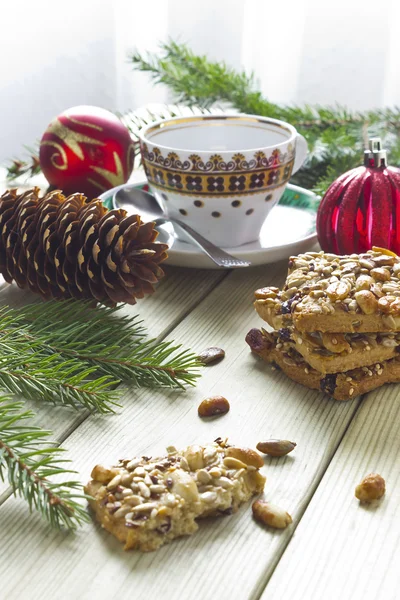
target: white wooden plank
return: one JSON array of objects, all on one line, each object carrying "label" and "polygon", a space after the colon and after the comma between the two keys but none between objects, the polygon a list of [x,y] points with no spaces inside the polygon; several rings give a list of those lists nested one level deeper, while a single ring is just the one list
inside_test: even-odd
[{"label": "white wooden plank", "polygon": [[[307,509],[293,538],[271,578],[261,600],[281,598],[316,600],[323,598],[327,600],[364,598],[394,600],[399,598],[400,580],[400,416],[399,387],[392,385],[370,394],[364,400]],[[360,505],[354,494],[355,487],[369,472],[377,472],[385,478],[388,492],[381,501],[372,505]]]},{"label": "white wooden plank", "polygon": [[[234,442],[253,446],[263,438],[279,437],[292,439],[298,443],[298,450],[284,459],[266,459],[266,497],[285,507],[297,522],[332,456],[357,406],[357,402],[337,403],[290,381],[281,373],[272,371],[251,355],[244,341],[248,329],[260,323],[252,307],[253,290],[262,285],[281,283],[284,265],[231,273],[172,333],[175,339],[198,350],[210,345],[221,345],[226,351],[226,358],[220,364],[206,368],[197,389],[182,394],[159,391],[143,391],[133,400],[128,390],[123,413],[110,418],[92,416],[69,437],[66,444],[83,481],[87,480],[94,463],[114,461],[122,456],[160,453],[168,443],[181,446],[198,441],[203,442],[227,435]],[[221,599],[254,597],[263,581],[265,572],[273,565],[293,532],[292,526],[283,532],[271,533],[253,522],[249,508],[244,506],[238,514],[202,523],[199,532],[188,538],[176,541],[152,554],[124,553],[114,537],[92,524],[86,526],[73,537],[49,531],[35,515],[29,516],[23,503],[10,498],[0,509],[0,544],[8,553],[0,563],[0,575],[3,593],[23,599],[35,600],[43,597],[116,599],[129,597],[164,598]],[[201,421],[197,415],[197,407],[201,399],[211,394],[224,394],[231,403],[231,412],[210,422]],[[24,576],[17,568],[24,564]]]}]

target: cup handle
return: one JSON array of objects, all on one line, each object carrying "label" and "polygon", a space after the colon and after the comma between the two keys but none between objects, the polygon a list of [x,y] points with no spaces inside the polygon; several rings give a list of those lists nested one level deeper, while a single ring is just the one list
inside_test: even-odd
[{"label": "cup handle", "polygon": [[305,139],[301,134],[297,134],[296,143],[296,151],[294,164],[292,174],[296,173],[300,169],[304,162],[307,155],[308,149],[307,143]]}]

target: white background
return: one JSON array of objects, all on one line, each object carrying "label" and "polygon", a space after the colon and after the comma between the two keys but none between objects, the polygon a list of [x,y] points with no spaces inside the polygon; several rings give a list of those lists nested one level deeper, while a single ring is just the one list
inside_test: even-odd
[{"label": "white background", "polygon": [[272,101],[290,103],[344,104],[355,110],[400,104],[400,81],[398,71],[400,52],[400,2],[379,3],[368,0],[280,0],[180,0],[35,0],[1,1],[1,25],[0,44],[0,161],[21,154],[23,145],[35,143],[55,114],[76,104],[94,104],[121,112],[147,103],[171,100],[166,91],[150,83],[144,74],[133,73],[127,57],[129,50],[156,51],[159,41],[170,37],[189,43],[194,51],[208,54],[213,60],[223,60],[234,67],[255,71],[260,89]]}]

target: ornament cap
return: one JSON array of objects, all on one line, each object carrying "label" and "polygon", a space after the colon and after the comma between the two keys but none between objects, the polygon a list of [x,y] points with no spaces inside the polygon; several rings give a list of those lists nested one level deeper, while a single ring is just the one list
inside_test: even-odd
[{"label": "ornament cap", "polygon": [[369,138],[369,149],[364,151],[364,165],[367,167],[378,168],[387,167],[387,154],[386,150],[382,148],[382,143],[379,137]]}]

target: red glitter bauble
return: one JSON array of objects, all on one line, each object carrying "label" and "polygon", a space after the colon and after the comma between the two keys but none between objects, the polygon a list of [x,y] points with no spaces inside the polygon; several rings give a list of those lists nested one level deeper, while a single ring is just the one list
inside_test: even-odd
[{"label": "red glitter bauble", "polygon": [[40,164],[45,177],[52,186],[61,190],[66,194],[81,192],[91,199],[111,188],[127,182],[132,171],[134,160],[134,146],[129,131],[115,115],[104,109],[92,106],[77,106],[63,112],[51,122],[43,135],[40,145]]},{"label": "red glitter bauble", "polygon": [[382,150],[380,139],[370,139],[370,150],[365,152],[365,166],[356,168],[342,175],[329,187],[320,204],[317,217],[317,229],[319,244],[324,251],[342,255],[343,254],[362,253],[376,246],[389,249],[398,254],[400,253],[400,169],[386,166],[386,151]]}]

